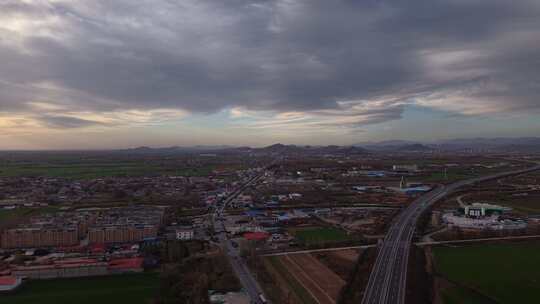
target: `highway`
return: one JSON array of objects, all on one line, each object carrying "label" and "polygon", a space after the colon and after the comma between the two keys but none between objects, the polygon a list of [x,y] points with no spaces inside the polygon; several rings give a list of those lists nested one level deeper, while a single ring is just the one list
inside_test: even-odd
[{"label": "highway", "polygon": [[417,220],[424,211],[431,205],[461,187],[499,178],[526,173],[539,170],[540,166],[536,166],[530,168],[500,173],[492,175],[456,182],[452,184],[438,187],[418,198],[410,205],[401,212],[393,221],[382,243],[379,247],[379,251],[374,265],[362,300],[362,304],[401,304],[405,303],[405,299],[407,275],[408,259],[411,243],[416,227]]}]

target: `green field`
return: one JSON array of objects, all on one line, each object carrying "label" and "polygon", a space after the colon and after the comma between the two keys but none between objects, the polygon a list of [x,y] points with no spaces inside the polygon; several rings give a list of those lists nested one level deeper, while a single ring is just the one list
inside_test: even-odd
[{"label": "green field", "polygon": [[496,202],[502,205],[513,208],[516,211],[526,214],[540,214],[540,195],[536,194],[537,195],[531,195],[523,197],[513,197],[510,195],[505,195],[495,199]]},{"label": "green field", "polygon": [[516,211],[527,214],[540,214],[540,199],[527,199],[519,198],[514,201],[505,201],[500,204],[505,206],[510,207]]},{"label": "green field", "polygon": [[156,273],[148,274],[135,274],[100,277],[68,279],[45,280],[29,282],[14,294],[5,296],[0,296],[0,303],[13,304],[70,304],[74,303],[81,304],[115,304],[120,303],[143,304],[150,303],[151,299],[157,295],[159,288],[159,275]]},{"label": "green field", "polygon": [[424,176],[420,178],[424,182],[429,182],[434,183],[436,182],[447,183],[476,177],[481,176],[493,174],[504,171],[508,171],[512,168],[506,166],[505,167],[487,168],[477,167],[473,170],[461,168],[449,168],[446,173],[447,179],[442,171],[438,172],[434,172],[430,175]]},{"label": "green field", "polygon": [[0,176],[6,177],[39,176],[78,179],[91,179],[109,177],[130,177],[145,176],[168,175],[201,176],[207,175],[212,172],[214,166],[205,166],[194,168],[186,168],[153,164],[146,164],[143,162],[125,162],[103,163],[93,163],[68,164],[4,164],[0,165]]},{"label": "green field", "polygon": [[18,222],[22,218],[34,215],[42,214],[47,213],[54,213],[59,211],[59,208],[54,206],[50,206],[46,207],[34,208],[23,207],[10,210],[0,209],[0,228],[11,225]]},{"label": "green field", "polygon": [[30,213],[32,212],[32,209],[28,208],[17,208],[10,210],[0,209],[0,223],[6,221],[12,220]]},{"label": "green field", "polygon": [[[482,294],[503,304],[520,303],[540,303],[540,263],[540,242],[532,243],[496,244],[459,247],[439,247],[433,248],[437,272],[449,280],[463,287],[471,288]],[[448,303],[484,303],[470,298],[470,293],[464,288],[455,290],[449,290],[442,293]]]},{"label": "green field", "polygon": [[462,287],[455,287],[442,291],[442,297],[445,304],[496,304],[495,302],[481,295]]},{"label": "green field", "polygon": [[347,241],[353,239],[345,231],[337,228],[317,227],[319,228],[306,228],[290,230],[297,239],[301,244],[308,245],[317,245],[329,243]]}]

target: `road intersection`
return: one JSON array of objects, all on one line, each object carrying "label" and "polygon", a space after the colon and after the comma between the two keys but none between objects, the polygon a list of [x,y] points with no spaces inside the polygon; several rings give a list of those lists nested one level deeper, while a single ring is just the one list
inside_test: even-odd
[{"label": "road intersection", "polygon": [[492,175],[456,182],[452,184],[438,187],[417,199],[395,218],[385,238],[379,248],[378,256],[374,265],[363,297],[362,304],[403,304],[405,300],[407,277],[408,258],[412,239],[416,228],[416,224],[421,214],[434,203],[451,193],[464,186],[504,177],[526,173],[539,170],[540,166],[535,166],[530,168],[500,173]]}]

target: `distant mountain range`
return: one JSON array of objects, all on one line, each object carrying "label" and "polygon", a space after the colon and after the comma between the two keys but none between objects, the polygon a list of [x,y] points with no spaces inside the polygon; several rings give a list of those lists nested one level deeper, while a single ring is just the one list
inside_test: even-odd
[{"label": "distant mountain range", "polygon": [[335,145],[323,146],[307,146],[289,145],[279,144],[280,143],[261,148],[255,148],[251,151],[258,152],[280,153],[289,154],[299,153],[308,154],[362,154],[366,153],[366,150],[360,147],[354,146],[339,146]]},{"label": "distant mountain range", "polygon": [[434,150],[434,148],[425,144],[415,142],[395,140],[393,141],[385,141],[377,143],[364,143],[354,145],[359,146],[371,151],[393,151],[416,152],[424,152]]},{"label": "distant mountain range", "polygon": [[238,147],[226,145],[202,146],[203,145],[185,147],[177,146],[157,148],[145,147],[140,147],[117,151],[127,153],[150,154],[200,153],[257,153],[280,154],[303,154],[307,155],[320,154],[363,154],[371,152],[426,152],[438,150],[449,151],[480,150],[488,150],[498,152],[540,152],[540,137],[502,138],[478,138],[456,139],[445,140],[430,142],[395,140],[376,142],[364,142],[349,146],[339,146],[335,145],[321,146],[297,145],[287,145],[279,143],[264,147],[257,148],[247,147]]},{"label": "distant mountain range", "polygon": [[443,140],[431,142],[422,142],[395,140],[391,141],[371,142],[358,143],[354,146],[360,146],[369,150],[378,151],[418,151],[441,150],[451,151],[466,150],[488,150],[504,152],[514,151],[517,152],[540,152],[540,137],[528,137],[514,138],[500,137],[498,138],[470,138]]},{"label": "distant mountain range", "polygon": [[145,147],[145,146],[117,151],[125,153],[148,154],[163,154],[186,153],[253,153],[276,154],[351,154],[359,154],[366,153],[366,150],[360,147],[352,146],[339,146],[335,145],[325,146],[312,146],[286,145],[278,143],[268,146],[259,148],[224,146],[204,146],[182,147],[178,146],[157,148]]},{"label": "distant mountain range", "polygon": [[134,148],[118,150],[116,151],[121,152],[128,153],[145,154],[164,154],[185,153],[200,153],[217,151],[221,151],[231,149],[236,149],[236,147],[224,145],[210,146],[206,146],[199,145],[195,146],[182,146],[160,147],[155,148],[144,146]]}]

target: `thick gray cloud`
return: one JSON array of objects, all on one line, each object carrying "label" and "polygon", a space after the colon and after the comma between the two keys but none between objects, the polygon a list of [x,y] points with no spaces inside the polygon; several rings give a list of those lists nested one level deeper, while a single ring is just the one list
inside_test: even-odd
[{"label": "thick gray cloud", "polygon": [[[11,0],[0,3],[0,19],[8,21],[0,25],[0,111],[32,111],[29,102],[55,103],[71,111],[104,111],[169,108],[200,112],[215,112],[227,107],[241,107],[252,110],[299,111],[336,111],[364,117],[357,123],[373,123],[400,118],[405,104],[415,103],[461,113],[538,110],[540,106],[540,3],[533,0],[341,1],[310,0],[254,1],[243,0],[225,1],[198,0],[188,1],[151,0],[145,1],[118,0],[26,2]],[[341,105],[343,101],[367,102],[387,98],[394,100],[384,109],[366,109],[356,112]],[[47,117],[48,124],[63,127],[86,125],[89,121],[60,116]]]},{"label": "thick gray cloud", "polygon": [[99,122],[67,116],[58,116],[44,115],[42,116],[38,116],[36,120],[43,122],[47,126],[51,128],[62,128],[60,129],[69,128],[75,128],[91,126],[98,125],[105,125]]}]

